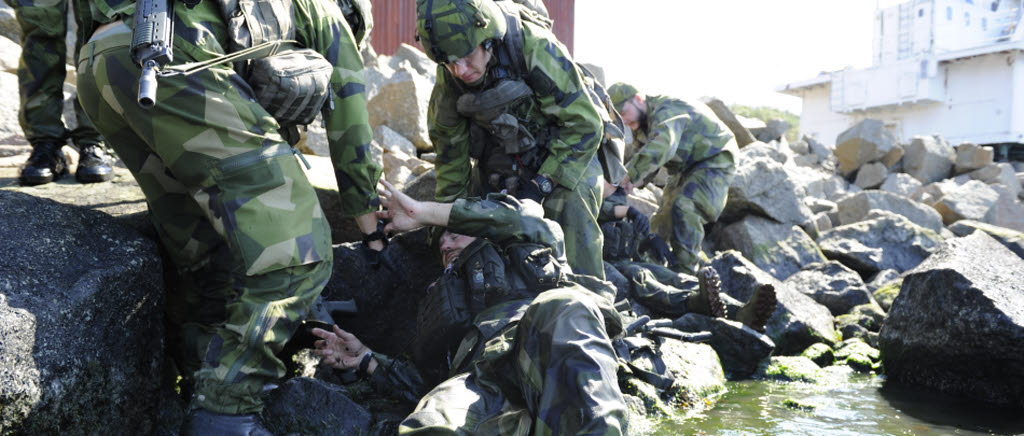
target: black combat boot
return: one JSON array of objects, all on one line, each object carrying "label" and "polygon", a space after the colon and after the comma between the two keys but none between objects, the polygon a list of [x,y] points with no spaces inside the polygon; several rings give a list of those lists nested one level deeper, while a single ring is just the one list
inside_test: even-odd
[{"label": "black combat boot", "polygon": [[274,436],[264,425],[258,414],[233,415],[217,413],[201,408],[193,409],[188,415],[181,432],[182,436]]},{"label": "black combat boot", "polygon": [[698,293],[693,295],[688,298],[686,303],[688,312],[701,314],[712,317],[719,318],[726,316],[726,305],[720,296],[721,290],[721,282],[716,270],[712,266],[708,265],[700,269],[697,274],[699,286]]},{"label": "black combat boot", "polygon": [[736,313],[736,320],[760,333],[764,333],[766,329],[766,325],[776,309],[777,303],[777,296],[773,285],[769,284],[761,284],[755,290],[751,297]]},{"label": "black combat boot", "polygon": [[80,153],[79,162],[75,174],[76,180],[81,183],[94,183],[107,181],[112,179],[113,175],[113,171],[110,157],[101,145],[92,144],[80,146]]},{"label": "black combat boot", "polygon": [[67,165],[64,155],[61,150],[62,144],[50,142],[41,142],[33,145],[33,150],[20,174],[19,181],[22,185],[31,186],[49,183],[59,179],[68,172]]}]

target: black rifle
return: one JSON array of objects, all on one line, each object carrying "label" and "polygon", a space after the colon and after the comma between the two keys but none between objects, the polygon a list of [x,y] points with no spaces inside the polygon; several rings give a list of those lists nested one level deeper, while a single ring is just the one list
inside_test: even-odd
[{"label": "black rifle", "polygon": [[625,336],[632,336],[643,333],[647,333],[653,336],[675,339],[686,342],[705,342],[711,339],[712,334],[708,331],[704,331],[693,333],[683,332],[673,327],[672,321],[668,319],[651,320],[649,316],[643,315],[630,324],[625,329]]},{"label": "black rifle", "polygon": [[[335,314],[358,314],[357,306],[354,300],[327,301],[320,297],[314,305],[307,319],[303,320],[291,337],[276,356],[285,363],[287,374],[294,374],[297,368],[291,357],[302,349],[314,348],[316,341],[321,339],[312,333],[312,328],[319,328],[333,333],[334,318]],[[339,376],[343,382],[348,383],[358,379],[354,370],[339,371]]]},{"label": "black rifle", "polygon": [[157,76],[158,71],[173,60],[172,46],[173,36],[173,5],[176,0],[138,0],[134,17],[134,23],[131,40],[130,53],[132,60],[143,69],[139,80],[138,103],[143,108],[151,108],[156,104]]}]

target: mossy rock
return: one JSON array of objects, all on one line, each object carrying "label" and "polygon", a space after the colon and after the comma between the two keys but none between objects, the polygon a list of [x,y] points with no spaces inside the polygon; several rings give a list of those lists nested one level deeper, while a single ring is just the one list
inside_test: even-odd
[{"label": "mossy rock", "polygon": [[786,398],[782,403],[783,406],[789,409],[807,412],[813,412],[817,407],[816,405],[809,403],[790,398]]},{"label": "mossy rock", "polygon": [[879,365],[864,354],[855,354],[846,358],[845,363],[851,368],[858,372],[865,373],[870,373],[876,370]]},{"label": "mossy rock", "polygon": [[835,358],[834,349],[823,343],[816,343],[804,350],[801,354],[801,356],[808,358],[820,367],[825,367],[831,365],[835,362]]},{"label": "mossy rock", "polygon": [[902,283],[902,279],[897,279],[877,289],[873,295],[881,308],[887,312],[890,308],[893,301],[899,293]]},{"label": "mossy rock", "polygon": [[836,347],[835,357],[837,361],[844,361],[855,355],[862,355],[872,362],[878,362],[880,354],[878,350],[870,346],[864,340],[857,338],[845,340]]},{"label": "mossy rock", "polygon": [[620,384],[622,393],[638,400],[632,402],[645,417],[664,417],[672,415],[671,409],[666,405],[656,387],[634,377],[630,377]]},{"label": "mossy rock", "polygon": [[817,383],[821,380],[820,367],[807,357],[799,356],[773,356],[762,362],[755,374],[755,378],[759,378],[778,381],[798,381],[812,383]]}]

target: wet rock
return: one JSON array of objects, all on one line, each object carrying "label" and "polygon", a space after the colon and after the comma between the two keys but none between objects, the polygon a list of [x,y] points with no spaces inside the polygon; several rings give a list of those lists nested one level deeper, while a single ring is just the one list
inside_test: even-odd
[{"label": "wet rock", "polygon": [[832,348],[822,343],[817,343],[812,345],[803,351],[800,356],[808,358],[820,367],[824,367],[832,365],[835,361],[835,354]]},{"label": "wet rock", "polygon": [[[759,284],[772,284],[775,288],[778,304],[766,327],[766,333],[776,346],[775,354],[797,354],[814,343],[821,342],[831,345],[839,340],[839,335],[834,329],[832,316],[827,308],[815,302],[809,297],[788,287],[743,257],[739,252],[731,250],[717,254],[710,263],[719,272],[723,291],[731,297],[740,302],[747,302]],[[730,308],[729,315],[734,316],[735,309]]]},{"label": "wet rock", "polygon": [[862,372],[870,372],[879,369],[878,365],[880,356],[879,350],[875,349],[859,338],[845,340],[836,346],[835,357],[837,363],[845,363],[855,370]]},{"label": "wet rock", "polygon": [[749,377],[756,369],[761,360],[771,355],[775,347],[771,339],[738,322],[720,318],[715,318],[693,313],[689,313],[675,320],[672,325],[683,332],[693,332],[708,331],[712,333],[711,339],[707,342],[717,353],[727,377],[731,380],[743,379]]},{"label": "wet rock", "polygon": [[869,277],[884,269],[893,269],[900,272],[908,270],[919,264],[940,246],[942,239],[935,233],[911,222],[902,216],[883,211],[873,211],[866,220],[851,224],[840,226],[823,233],[817,242],[822,251],[829,259],[836,260],[861,274],[862,277]]},{"label": "wet rock", "polygon": [[808,266],[783,281],[785,285],[806,295],[828,308],[833,315],[837,316],[845,314],[858,305],[870,303],[872,299],[861,277],[854,271],[836,261],[823,261]]},{"label": "wet rock", "polygon": [[64,205],[23,192],[32,188],[0,189],[0,268],[0,410],[0,428],[13,434],[56,434],[72,429],[110,429],[116,434],[148,434],[153,431],[159,405],[160,368],[163,358],[163,284],[161,260],[155,243],[122,221],[102,212]]},{"label": "wet rock", "polygon": [[1024,407],[1024,374],[1019,369],[1024,366],[1024,289],[1024,261],[984,232],[974,232],[968,236],[949,240],[942,249],[906,275],[898,298],[894,301],[880,336],[880,349],[890,382],[936,390],[955,395],[1015,407]]},{"label": "wet rock", "polygon": [[798,226],[783,224],[767,219],[755,216],[748,216],[739,221],[729,225],[717,232],[715,243],[716,248],[720,250],[736,249],[759,267],[781,281],[809,265],[826,260],[812,239]]},{"label": "wet rock", "polygon": [[[345,388],[341,386],[305,377],[297,377],[289,380],[270,392],[265,401],[265,408],[262,415],[269,430],[276,434],[326,435],[349,434],[364,434],[371,429],[373,422],[371,414],[361,406],[350,399]],[[372,432],[368,434],[384,434],[380,432]]]},{"label": "wet rock", "polygon": [[820,367],[811,360],[806,357],[800,356],[773,356],[766,360],[761,362],[755,375],[755,378],[778,381],[791,382],[800,382],[817,383],[823,379],[823,374]]}]

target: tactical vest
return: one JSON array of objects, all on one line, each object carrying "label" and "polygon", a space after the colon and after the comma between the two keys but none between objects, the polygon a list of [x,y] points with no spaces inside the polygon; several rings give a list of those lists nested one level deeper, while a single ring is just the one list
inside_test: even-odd
[{"label": "tactical vest", "polygon": [[[488,67],[486,81],[494,85],[476,92],[461,86],[457,80],[453,80],[463,93],[456,102],[459,114],[472,120],[470,128],[470,156],[477,160],[476,173],[486,192],[506,191],[513,194],[520,178],[533,178],[549,153],[549,141],[559,135],[557,124],[545,116],[533,96],[533,89],[525,82],[529,75],[523,51],[523,20],[551,29],[553,23],[549,18],[527,5],[522,5],[517,1],[504,0],[495,2],[505,14],[507,25],[506,35],[499,41],[487,41],[496,61]],[[607,180],[616,183],[627,174],[623,164],[624,142],[623,125],[606,92],[589,71],[580,66],[584,76],[584,85],[593,100],[602,102],[606,110],[601,112],[605,134],[598,153]]]},{"label": "tactical vest", "polygon": [[419,363],[436,361],[453,352],[460,339],[473,327],[473,319],[486,309],[500,304],[517,300],[530,300],[540,293],[563,285],[565,278],[565,269],[549,247],[534,243],[510,243],[503,248],[483,238],[478,238],[464,249],[455,261],[431,287],[421,302],[417,317],[417,335],[412,355]]}]

